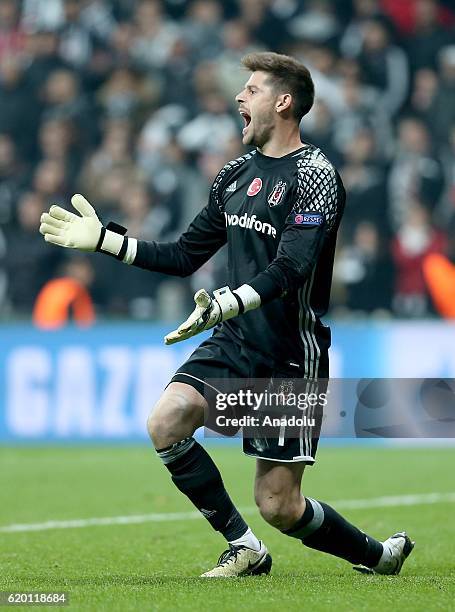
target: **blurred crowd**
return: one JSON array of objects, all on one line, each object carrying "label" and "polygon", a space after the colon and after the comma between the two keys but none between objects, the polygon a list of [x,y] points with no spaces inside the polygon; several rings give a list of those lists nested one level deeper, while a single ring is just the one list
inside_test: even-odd
[{"label": "blurred crowd", "polygon": [[340,234],[333,286],[332,315],[351,317],[361,315],[409,317],[439,316],[425,274],[425,258],[436,253],[455,263],[455,8],[453,0],[27,0],[0,0],[0,318],[29,318],[44,286],[51,280],[68,276],[89,292],[98,318],[177,319],[188,311],[194,289],[218,287],[226,282],[225,252],[221,252],[190,279],[175,279],[125,266],[103,255],[82,256],[45,244],[38,231],[40,214],[54,202],[69,207],[70,196],[77,191],[87,196],[105,221],[113,220],[129,228],[129,235],[148,240],[174,240],[206,202],[211,181],[225,162],[242,154],[241,125],[234,98],[248,76],[239,68],[240,57],[255,49],[289,53],[310,67],[318,95],[313,109],[301,124],[302,139],[320,147],[339,169],[349,196]]}]

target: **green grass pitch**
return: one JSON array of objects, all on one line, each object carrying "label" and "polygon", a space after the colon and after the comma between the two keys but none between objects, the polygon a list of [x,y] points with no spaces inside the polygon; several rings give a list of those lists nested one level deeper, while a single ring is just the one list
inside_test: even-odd
[{"label": "green grass pitch", "polygon": [[[230,580],[202,580],[196,576],[212,566],[226,546],[223,539],[202,519],[182,519],[9,533],[1,528],[13,524],[149,514],[192,512],[192,505],[173,487],[167,474],[150,447],[0,448],[0,591],[68,591],[70,601],[67,609],[88,611],[255,610],[287,611],[308,610],[454,610],[455,504],[450,502],[342,510],[347,517],[364,530],[382,539],[403,528],[418,542],[400,577],[363,576],[353,571],[348,563],[306,548],[268,527],[253,508],[252,490],[254,460],[243,456],[238,447],[212,449],[231,495],[239,507],[248,509],[246,518],[259,537],[264,538],[275,560],[271,576]],[[321,448],[316,465],[304,476],[304,492],[328,502],[411,494],[455,492],[453,449]]]}]

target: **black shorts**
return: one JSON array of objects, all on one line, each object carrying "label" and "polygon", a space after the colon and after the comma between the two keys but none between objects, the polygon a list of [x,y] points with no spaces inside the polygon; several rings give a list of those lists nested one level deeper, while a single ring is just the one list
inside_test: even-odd
[{"label": "black shorts", "polygon": [[[212,385],[213,379],[231,379],[249,381],[253,379],[266,379],[272,381],[287,379],[297,380],[307,384],[297,364],[278,364],[270,365],[270,361],[264,356],[239,344],[222,332],[216,330],[212,337],[202,343],[172,377],[171,382],[182,382],[190,385],[208,400],[210,414],[212,402],[215,394],[220,392],[220,387]],[[265,436],[263,428],[259,433],[254,434],[243,432],[243,452],[247,455],[267,460],[283,462],[300,462],[312,465],[315,461],[322,419],[322,410],[313,410],[311,427],[301,426],[291,435],[286,435],[286,428],[281,425],[280,431],[272,436]],[[328,380],[328,353],[319,357],[318,378]],[[235,435],[239,429],[229,431],[223,427],[223,435]],[[212,427],[211,422],[206,420],[206,427],[217,432],[217,427]]]}]

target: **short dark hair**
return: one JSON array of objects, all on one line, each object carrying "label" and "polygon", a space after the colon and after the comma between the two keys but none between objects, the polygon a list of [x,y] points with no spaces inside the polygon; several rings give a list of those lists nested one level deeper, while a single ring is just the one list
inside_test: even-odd
[{"label": "short dark hair", "polygon": [[292,95],[294,103],[292,111],[295,118],[300,122],[301,118],[309,112],[313,105],[314,99],[314,84],[309,70],[302,64],[295,59],[289,56],[272,52],[254,52],[248,54],[242,58],[242,65],[251,72],[261,71],[269,74],[271,82],[276,89],[284,92],[288,92]]}]

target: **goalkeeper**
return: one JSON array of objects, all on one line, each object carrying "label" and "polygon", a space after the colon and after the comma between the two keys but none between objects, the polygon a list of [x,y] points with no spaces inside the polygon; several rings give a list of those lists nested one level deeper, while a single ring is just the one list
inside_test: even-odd
[{"label": "goalkeeper", "polygon": [[[217,466],[192,435],[204,422],[208,379],[328,379],[328,353],[331,331],[320,321],[328,308],[337,231],[344,207],[345,191],[337,171],[318,148],[300,141],[299,122],[313,105],[314,87],[307,68],[290,57],[271,53],[254,53],[244,57],[243,64],[252,74],[236,98],[243,121],[243,143],[253,148],[249,153],[225,165],[214,180],[208,203],[176,243],[143,242],[127,236],[124,228],[114,224],[102,225],[91,205],[80,194],[71,198],[78,215],[55,205],[43,215],[40,230],[46,241],[64,247],[105,253],[129,265],[180,276],[191,275],[227,242],[229,286],[216,290],[211,297],[203,288],[195,294],[195,308],[186,321],[164,338],[167,345],[184,340],[215,326],[213,335],[203,342],[176,372],[148,419],[148,430],[158,454],[175,483],[230,545],[204,577],[231,577],[269,573],[273,561],[264,543],[251,531],[227,493]],[[341,557],[370,573],[397,574],[414,545],[403,531],[381,542],[352,525],[328,505],[301,494],[301,482],[305,467],[315,462],[319,428],[303,427],[297,436],[243,437],[243,451],[256,459],[255,500],[264,519],[285,534],[314,549]]]}]

